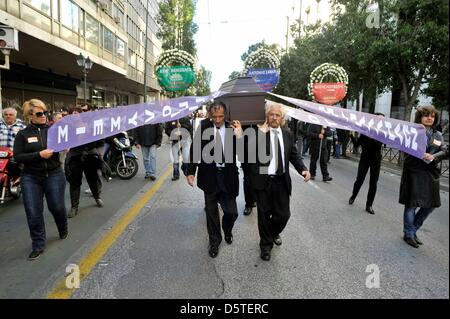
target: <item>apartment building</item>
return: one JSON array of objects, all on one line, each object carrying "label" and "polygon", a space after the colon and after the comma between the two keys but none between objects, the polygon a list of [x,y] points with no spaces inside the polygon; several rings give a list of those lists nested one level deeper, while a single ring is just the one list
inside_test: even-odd
[{"label": "apartment building", "polygon": [[[12,106],[19,109],[24,101],[31,98],[39,98],[54,110],[71,106],[86,100],[99,107],[110,107],[144,102],[144,85],[146,81],[148,101],[159,97],[160,88],[154,75],[153,67],[161,49],[161,42],[156,38],[158,6],[157,0],[0,0],[0,25],[13,27],[19,31],[19,51],[10,51],[10,70],[1,70],[2,103],[3,107]],[[94,62],[92,67],[87,73],[85,86],[83,68],[77,64],[77,57],[80,53]],[[145,52],[145,41],[147,41],[147,52]],[[147,78],[144,82],[145,71],[147,71]],[[0,53],[0,61],[4,57]]]}]

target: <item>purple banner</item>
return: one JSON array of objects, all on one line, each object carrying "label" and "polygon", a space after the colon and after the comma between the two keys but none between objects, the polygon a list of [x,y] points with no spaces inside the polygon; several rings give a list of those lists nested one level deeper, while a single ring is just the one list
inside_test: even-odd
[{"label": "purple banner", "polygon": [[111,109],[75,114],[64,117],[50,127],[48,134],[47,147],[57,152],[118,134],[122,131],[127,131],[148,124],[155,124],[180,119],[194,112],[198,107],[215,98],[223,94],[222,92],[215,92],[208,96],[198,97],[192,96],[163,100],[159,100],[151,103],[135,104]]},{"label": "purple banner", "polygon": [[[345,109],[306,101],[269,93],[274,96],[279,98],[318,115],[322,116],[326,126],[335,127],[356,131],[381,142],[418,158],[422,159],[426,149],[427,141],[425,129],[424,125],[374,115],[372,114]],[[311,122],[311,117],[304,118],[304,121],[311,123],[323,124],[315,119]],[[291,116],[297,118],[296,113]]]},{"label": "purple banner", "polygon": [[[208,96],[198,97],[192,96],[156,101],[151,103],[130,105],[111,109],[88,112],[67,116],[51,126],[48,132],[48,148],[57,152],[115,135],[122,131],[127,131],[143,125],[162,123],[179,119],[191,114],[202,105],[224,94],[223,92],[217,91]],[[332,127],[356,131],[418,158],[422,158],[426,148],[426,138],[425,129],[422,125],[394,119],[380,117],[372,114],[343,109],[269,93],[274,96],[293,104],[312,113],[298,109],[286,107],[287,115],[302,121]]]}]

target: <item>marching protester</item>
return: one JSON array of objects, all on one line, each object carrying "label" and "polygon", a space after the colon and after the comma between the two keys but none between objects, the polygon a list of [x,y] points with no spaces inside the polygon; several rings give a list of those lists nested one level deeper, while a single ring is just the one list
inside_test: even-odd
[{"label": "marching protester", "polygon": [[[220,217],[218,206],[219,203],[223,211],[222,226],[227,244],[231,244],[233,240],[232,230],[235,222],[238,216],[236,198],[239,193],[239,184],[238,169],[236,165],[236,136],[242,129],[239,121],[235,121],[231,124],[225,121],[226,106],[223,102],[215,101],[209,106],[209,119],[202,120],[194,134],[194,138],[190,153],[190,163],[187,164],[185,174],[189,185],[194,186],[196,172],[197,174],[197,185],[204,193],[207,228],[209,239],[209,245],[208,252],[211,258],[215,258],[218,254],[219,250],[219,246],[222,240]],[[213,143],[214,147],[209,152],[207,147]],[[213,160],[211,161],[204,157],[209,154]],[[232,154],[227,153],[229,149],[233,150]],[[228,148],[227,145],[232,145],[232,148]],[[201,143],[199,148],[196,143]],[[225,159],[230,159],[230,161],[225,161]]]},{"label": "marching protester", "polygon": [[41,100],[34,99],[25,102],[23,108],[29,111],[30,124],[24,129],[18,132],[14,145],[14,156],[17,162],[23,164],[23,168],[21,181],[23,200],[29,229],[32,242],[32,251],[28,257],[29,260],[35,260],[43,253],[45,246],[46,235],[43,211],[43,199],[45,195],[48,209],[53,216],[61,239],[65,239],[68,235],[66,211],[64,198],[65,188],[65,180],[59,159],[59,154],[47,148],[47,134],[49,126],[46,123],[47,107]]},{"label": "marching protester", "polygon": [[256,163],[252,165],[252,181],[255,191],[258,210],[258,227],[260,238],[261,259],[268,261],[271,259],[271,252],[274,243],[278,246],[282,244],[282,240],[280,234],[285,227],[290,217],[290,197],[292,189],[292,184],[289,169],[289,163],[292,163],[297,172],[304,177],[305,183],[312,177],[301,159],[297,150],[296,141],[293,135],[287,130],[280,128],[283,126],[285,113],[282,105],[268,101],[266,109],[266,122],[257,129],[256,141],[257,149],[263,145],[269,149],[271,154],[269,162],[262,162],[262,159],[257,158]]},{"label": "marching protester", "polygon": [[[349,205],[353,204],[365,179],[368,170],[370,169],[369,189],[368,192],[365,209],[369,214],[375,214],[372,206],[374,201],[377,189],[377,184],[380,172],[382,156],[381,149],[383,144],[362,134],[357,138],[351,135],[351,139],[355,148],[361,146],[362,150],[358,166],[358,171],[356,180],[354,184],[352,194],[349,200]],[[384,114],[380,113],[374,113],[378,116],[384,117]]]},{"label": "marching protester", "polygon": [[3,117],[0,121],[0,146],[8,147],[12,149],[14,145],[14,141],[16,136],[18,132],[27,126],[19,119],[17,119],[17,110],[10,107],[8,107],[3,109],[2,113]]},{"label": "marching protester", "polygon": [[310,153],[311,151],[310,167],[311,179],[314,180],[316,175],[316,170],[317,160],[319,160],[322,176],[324,182],[331,181],[332,179],[329,174],[327,164],[328,157],[327,142],[327,137],[331,135],[331,130],[327,127],[323,127],[320,125],[314,124],[310,124],[308,128],[308,134],[310,141]]},{"label": "marching protester", "polygon": [[[83,172],[84,173],[91,192],[98,207],[103,207],[104,203],[100,196],[102,184],[97,170],[101,167],[101,160],[103,157],[103,150],[104,140],[99,140],[93,142],[81,145],[70,149],[66,156],[65,165],[65,174],[70,186],[71,209],[68,215],[69,219],[75,217],[78,213],[79,208],[80,192],[82,181]],[[86,103],[86,104],[71,109],[71,114],[76,114],[82,112],[87,112],[91,111],[91,105]]]},{"label": "marching protester", "polygon": [[427,142],[426,152],[422,160],[407,154],[404,161],[400,187],[399,203],[404,205],[404,236],[403,238],[406,243],[416,248],[423,244],[421,240],[417,237],[417,233],[426,219],[433,211],[437,207],[441,207],[440,194],[440,182],[439,184],[440,170],[438,164],[441,160],[449,157],[448,145],[444,145],[443,135],[436,130],[436,126],[439,121],[438,112],[433,106],[426,106],[417,109],[415,116],[415,123],[419,123],[425,126],[426,130]]},{"label": "marching protester", "polygon": [[145,170],[145,179],[156,180],[156,149],[161,146],[162,138],[162,128],[161,124],[148,124],[136,128],[133,132],[136,142],[136,146],[138,149],[141,148],[143,157],[143,161]]},{"label": "marching protester", "polygon": [[[189,157],[190,145],[191,145],[192,125],[188,116],[183,118],[176,121],[167,122],[165,128],[165,132],[171,141],[171,155],[173,163],[173,174],[172,181],[178,180],[180,175],[180,159],[179,161],[180,154],[182,155],[183,163],[185,163]],[[185,130],[180,130],[182,128]]]}]

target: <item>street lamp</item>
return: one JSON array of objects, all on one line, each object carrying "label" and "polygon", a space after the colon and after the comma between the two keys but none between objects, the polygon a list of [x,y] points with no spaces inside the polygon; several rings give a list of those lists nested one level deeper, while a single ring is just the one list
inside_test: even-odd
[{"label": "street lamp", "polygon": [[87,100],[87,95],[86,97],[87,87],[86,80],[87,74],[92,67],[94,65],[93,64],[88,55],[85,59],[81,52],[77,57],[77,65],[83,68],[84,80],[84,101],[86,104]]}]

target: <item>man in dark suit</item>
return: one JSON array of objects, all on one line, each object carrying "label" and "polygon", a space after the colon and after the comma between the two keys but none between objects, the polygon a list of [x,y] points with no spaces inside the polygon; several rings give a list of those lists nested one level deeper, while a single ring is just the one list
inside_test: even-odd
[{"label": "man in dark suit", "polygon": [[[303,162],[297,150],[295,137],[287,130],[282,129],[284,114],[283,105],[271,102],[267,105],[266,112],[266,122],[257,130],[256,139],[258,157],[255,164],[252,165],[252,182],[256,193],[258,213],[258,226],[260,237],[261,258],[266,261],[270,260],[273,243],[279,246],[282,242],[280,235],[287,223],[290,217],[290,197],[292,186],[289,170],[289,163],[292,163],[299,174],[303,175],[306,182],[310,179],[310,174]],[[265,161],[260,155],[260,148],[266,148],[265,153],[270,155]]]},{"label": "man in dark suit", "polygon": [[236,139],[235,132],[242,130],[239,121],[234,121],[232,125],[225,121],[226,105],[219,101],[215,101],[209,108],[209,119],[202,120],[194,135],[194,139],[190,151],[190,162],[185,167],[185,173],[189,185],[194,186],[195,175],[198,167],[197,182],[198,187],[204,192],[207,227],[209,238],[209,255],[213,258],[217,256],[222,238],[219,212],[218,207],[219,202],[223,211],[222,226],[227,244],[231,244],[233,240],[232,229],[238,216],[236,198],[239,193],[239,185],[238,168],[236,164]]},{"label": "man in dark suit", "polygon": [[165,132],[171,141],[171,154],[173,162],[173,174],[172,181],[178,180],[180,175],[180,162],[179,158],[180,154],[182,155],[183,163],[188,159],[191,142],[192,129],[192,125],[188,117],[185,117],[175,121],[166,122],[165,127]]},{"label": "man in dark suit", "polygon": [[310,165],[311,179],[314,180],[316,175],[316,171],[317,159],[320,163],[320,168],[322,173],[323,181],[326,182],[331,181],[332,179],[329,174],[327,164],[328,155],[327,142],[327,137],[331,136],[331,132],[329,128],[320,125],[314,124],[310,124],[308,128],[308,135],[310,139],[310,150],[311,154]]},{"label": "man in dark suit", "polygon": [[[382,155],[381,149],[382,147],[382,143],[361,134],[358,139],[352,135],[350,136],[354,146],[356,148],[361,145],[362,151],[358,167],[358,171],[356,181],[355,181],[352,194],[349,200],[349,205],[353,204],[364,181],[367,173],[370,167],[370,172],[369,187],[366,204],[366,211],[371,214],[375,214],[372,206],[375,198],[381,165]],[[384,114],[380,113],[374,113],[376,115],[384,117]]]}]

